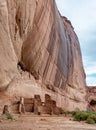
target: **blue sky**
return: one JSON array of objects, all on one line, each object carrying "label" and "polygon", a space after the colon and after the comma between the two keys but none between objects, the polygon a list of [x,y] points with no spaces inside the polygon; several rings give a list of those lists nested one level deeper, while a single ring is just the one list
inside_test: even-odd
[{"label": "blue sky", "polygon": [[57,5],[60,12],[63,16],[65,16],[71,21],[75,31],[77,34],[79,39],[82,52],[83,61],[86,74],[86,79],[87,85],[96,86],[96,54],[96,14],[95,16],[96,10],[96,0],[56,0]]}]

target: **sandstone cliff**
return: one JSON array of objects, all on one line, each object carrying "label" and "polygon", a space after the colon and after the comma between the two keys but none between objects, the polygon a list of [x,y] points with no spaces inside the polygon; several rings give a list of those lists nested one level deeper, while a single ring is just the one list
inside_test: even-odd
[{"label": "sandstone cliff", "polygon": [[82,59],[79,42],[70,21],[67,20],[67,18],[61,16],[59,13],[54,0],[0,0],[0,90],[8,95],[12,96],[16,96],[33,97],[35,93],[41,95],[42,101],[44,98],[44,94],[47,93],[57,102],[57,106],[59,106],[65,109],[72,110],[77,109],[86,110],[86,100],[85,75],[82,63]]},{"label": "sandstone cliff", "polygon": [[90,86],[86,89],[88,89],[88,105],[89,103],[88,109],[94,111],[96,111],[96,86],[92,87],[93,86]]}]

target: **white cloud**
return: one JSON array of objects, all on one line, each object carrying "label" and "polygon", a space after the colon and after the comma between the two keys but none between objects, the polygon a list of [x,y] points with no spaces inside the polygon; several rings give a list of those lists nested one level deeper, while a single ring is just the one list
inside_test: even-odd
[{"label": "white cloud", "polygon": [[86,79],[88,87],[89,86],[96,86],[96,78],[94,77],[87,77]]},{"label": "white cloud", "polygon": [[96,28],[96,17],[94,15],[96,14],[94,14],[96,11],[96,0],[90,0],[92,1],[84,0],[78,0],[80,1],[74,0],[56,0],[57,4],[59,9],[62,14],[63,15],[67,16],[72,22],[75,29],[77,33],[81,32],[82,30],[82,33],[86,32],[88,30],[90,31],[94,26],[94,24]]},{"label": "white cloud", "polygon": [[93,62],[89,64],[88,63],[85,69],[87,75],[91,75],[96,74],[96,63],[94,62]]}]

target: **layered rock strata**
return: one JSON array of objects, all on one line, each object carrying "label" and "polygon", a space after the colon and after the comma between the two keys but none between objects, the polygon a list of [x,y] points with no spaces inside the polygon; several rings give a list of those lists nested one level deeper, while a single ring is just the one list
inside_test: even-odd
[{"label": "layered rock strata", "polygon": [[86,110],[87,106],[86,97],[85,79],[85,75],[82,62],[82,59],[79,42],[70,21],[67,20],[67,18],[61,16],[57,9],[56,4],[54,0],[0,0],[0,91],[2,91],[8,95],[15,97],[21,96],[27,98],[33,98],[36,94],[41,96],[42,100],[44,100],[44,94],[48,94],[57,102],[57,106],[61,107],[68,110],[80,109],[81,110]]}]

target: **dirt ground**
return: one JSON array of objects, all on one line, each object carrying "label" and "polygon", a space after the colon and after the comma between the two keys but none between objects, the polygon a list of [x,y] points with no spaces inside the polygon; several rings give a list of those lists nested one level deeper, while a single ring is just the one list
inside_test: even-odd
[{"label": "dirt ground", "polygon": [[63,116],[57,116],[53,115],[51,116],[47,115],[37,116],[29,113],[29,114],[22,115],[16,114],[14,116],[14,120],[8,120],[1,118],[0,119],[0,130],[96,130],[96,125],[90,125],[83,122],[78,122],[72,121],[72,119],[71,118],[67,118]]}]

